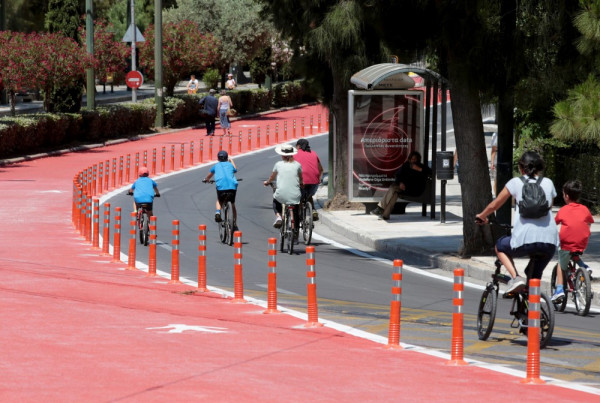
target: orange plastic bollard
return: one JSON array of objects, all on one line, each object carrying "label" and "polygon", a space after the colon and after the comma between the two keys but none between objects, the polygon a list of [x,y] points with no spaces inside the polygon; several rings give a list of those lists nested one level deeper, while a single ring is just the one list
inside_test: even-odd
[{"label": "orange plastic bollard", "polygon": [[127,154],[126,156],[126,160],[125,179],[125,183],[130,183],[131,175],[131,159],[130,154]]},{"label": "orange plastic bollard", "polygon": [[260,127],[257,127],[257,133],[256,138],[257,148],[259,148],[259,150],[261,146],[260,135]]},{"label": "orange plastic bollard", "polygon": [[162,147],[162,154],[161,167],[161,171],[162,173],[166,172],[166,147]]},{"label": "orange plastic bollard", "polygon": [[203,139],[201,139],[200,142],[199,160],[200,163],[203,163]]},{"label": "orange plastic bollard", "polygon": [[319,113],[317,117],[317,123],[318,127],[317,128],[319,133],[321,130],[321,114]]},{"label": "orange plastic bollard", "polygon": [[540,377],[540,304],[541,298],[540,283],[540,279],[529,279],[529,297],[528,326],[527,361],[526,378],[521,380],[521,383],[532,384],[544,384],[545,382]]},{"label": "orange plastic bollard", "polygon": [[174,171],[175,169],[175,145],[171,145],[171,162],[170,171]]},{"label": "orange plastic bollard", "polygon": [[269,146],[270,144],[270,127],[268,124],[266,127],[266,146]]},{"label": "orange plastic bollard", "polygon": [[157,230],[156,220],[157,220],[156,216],[151,216],[149,223],[149,249],[148,268],[148,272],[147,277],[155,277],[156,275],[157,262],[156,253],[156,243],[157,235],[156,228]]},{"label": "orange plastic bollard", "polygon": [[109,255],[110,233],[110,203],[105,203],[104,206],[103,229],[103,234],[102,253],[105,255]]},{"label": "orange plastic bollard", "polygon": [[115,223],[113,241],[113,258],[112,262],[120,262],[120,256],[121,234],[121,207],[115,207]]},{"label": "orange plastic bollard", "polygon": [[224,150],[223,149],[223,137],[219,137],[219,144],[218,151]]},{"label": "orange plastic bollard", "polygon": [[284,121],[284,125],[283,138],[284,142],[287,141],[287,134],[288,130],[287,125],[287,121]]},{"label": "orange plastic bollard", "polygon": [[198,259],[198,292],[205,292],[209,291],[207,287],[206,270],[206,225],[199,225],[199,243],[198,252],[199,250]]},{"label": "orange plastic bollard", "polygon": [[[123,183],[123,174],[124,162],[124,158],[125,157],[121,156],[119,158],[119,185],[122,185]],[[108,182],[108,172],[107,175],[106,181]],[[108,190],[108,186],[106,187]],[[108,183],[106,184],[108,185]]]},{"label": "orange plastic bollard", "polygon": [[184,167],[184,162],[185,148],[185,144],[183,143],[182,142],[181,147],[180,158],[179,169],[183,169]]},{"label": "orange plastic bollard", "polygon": [[314,254],[315,250],[314,246],[307,246],[306,249],[307,260],[306,258],[307,272],[307,302],[308,322],[303,327],[317,327],[324,326],[318,322],[318,309],[317,302],[316,283],[315,260]]},{"label": "orange plastic bollard", "polygon": [[143,166],[148,166],[148,154],[147,150],[144,150],[143,159]]},{"label": "orange plastic bollard", "polygon": [[310,125],[309,134],[312,135],[313,135],[313,123],[314,125],[313,119],[313,115],[310,115]]},{"label": "orange plastic bollard", "polygon": [[240,129],[238,139],[238,153],[241,153],[242,151],[242,132]]},{"label": "orange plastic bollard", "polygon": [[301,137],[305,137],[305,119],[303,116],[301,119]]},{"label": "orange plastic bollard", "polygon": [[115,189],[116,187],[116,176],[117,164],[117,160],[115,156],[112,160],[111,178],[112,188]]},{"label": "orange plastic bollard", "polygon": [[128,263],[127,270],[136,270],[135,264],[136,260],[136,213],[131,211],[130,218],[131,216],[130,227],[129,247],[128,254]]},{"label": "orange plastic bollard", "polygon": [[132,176],[134,182],[138,174],[140,166],[140,153],[138,152],[136,152],[135,157],[135,163],[134,170]]},{"label": "orange plastic bollard", "polygon": [[248,145],[248,151],[251,151],[252,149],[252,145],[251,140],[252,130],[250,129],[248,129],[247,139]]},{"label": "orange plastic bollard", "polygon": [[155,148],[153,149],[152,166],[152,174],[153,176],[156,175],[157,163],[157,149]]},{"label": "orange plastic bollard", "polygon": [[86,199],[86,230],[85,237],[86,241],[91,242],[92,242],[92,196],[88,194],[87,198]]},{"label": "orange plastic bollard", "polygon": [[293,119],[293,125],[292,134],[292,138],[296,138],[296,119]]},{"label": "orange plastic bollard", "polygon": [[98,171],[97,194],[102,194],[103,190],[103,174],[104,176],[103,167],[103,162],[100,162],[98,165]]},{"label": "orange plastic bollard", "polygon": [[76,193],[77,191],[76,198],[77,196],[76,205],[76,209],[74,213],[74,221],[75,229],[81,233],[81,220],[82,198],[82,189],[81,187],[78,183],[76,186]]},{"label": "orange plastic bollard", "polygon": [[276,257],[277,253],[276,248],[277,238],[268,238],[268,265],[269,269],[268,278],[268,302],[267,309],[262,313],[266,314],[277,313],[281,313],[277,308],[277,296],[276,273]]},{"label": "orange plastic bollard", "polygon": [[92,196],[96,196],[97,194],[97,172],[98,168],[97,165],[93,165],[92,169],[92,173],[91,194]]},{"label": "orange plastic bollard", "polygon": [[463,358],[463,348],[464,344],[463,333],[463,314],[462,310],[464,303],[463,297],[464,285],[464,269],[460,268],[456,268],[454,271],[454,294],[453,303],[454,307],[453,318],[452,336],[451,357],[450,361],[446,362],[447,365],[453,365],[457,366],[468,365],[466,361]]},{"label": "orange plastic bollard", "polygon": [[213,156],[213,138],[212,136],[209,140],[208,155],[208,159],[209,161],[212,160]]},{"label": "orange plastic bollard", "polygon": [[99,228],[99,199],[94,197],[93,202],[93,222],[92,247],[94,249],[99,249],[99,237],[100,233]]},{"label": "orange plastic bollard", "polygon": [[230,134],[228,137],[228,154],[231,155],[233,154],[232,145],[232,137]]},{"label": "orange plastic bollard", "polygon": [[393,284],[392,291],[392,299],[390,305],[390,314],[387,349],[403,349],[400,345],[400,329],[401,307],[402,285],[402,274],[403,260],[397,259],[393,261],[394,271],[392,275]]},{"label": "orange plastic bollard", "polygon": [[234,234],[234,297],[231,303],[246,303],[246,300],[244,298],[243,275],[242,260],[242,231],[235,231]]},{"label": "orange plastic bollard", "polygon": [[172,248],[171,271],[171,279],[168,284],[180,284],[181,282],[179,279],[179,226],[179,220],[173,220],[172,222],[173,228],[172,233],[173,237],[172,242]]},{"label": "orange plastic bollard", "polygon": [[280,123],[276,122],[275,129],[275,144],[278,144],[279,142],[279,124]]},{"label": "orange plastic bollard", "polygon": [[85,189],[86,188],[82,188],[82,195],[80,213],[80,235],[84,237],[85,239],[87,221],[86,220],[87,211],[86,213],[87,206],[87,195]]},{"label": "orange plastic bollard", "polygon": [[192,166],[194,165],[194,141],[191,141],[190,144],[190,152],[189,161],[189,165]]}]

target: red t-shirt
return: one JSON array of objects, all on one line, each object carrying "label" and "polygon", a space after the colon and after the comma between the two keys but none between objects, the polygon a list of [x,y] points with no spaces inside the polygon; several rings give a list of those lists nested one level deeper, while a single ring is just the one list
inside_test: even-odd
[{"label": "red t-shirt", "polygon": [[319,184],[320,175],[319,170],[319,159],[316,153],[312,151],[308,152],[298,149],[297,155],[294,155],[294,159],[301,164],[302,168],[303,178],[303,184]]},{"label": "red t-shirt", "polygon": [[556,224],[561,226],[559,236],[561,249],[569,251],[584,251],[587,247],[591,231],[589,226],[594,220],[588,208],[581,204],[577,203],[569,203],[561,208],[556,215],[555,220]]}]

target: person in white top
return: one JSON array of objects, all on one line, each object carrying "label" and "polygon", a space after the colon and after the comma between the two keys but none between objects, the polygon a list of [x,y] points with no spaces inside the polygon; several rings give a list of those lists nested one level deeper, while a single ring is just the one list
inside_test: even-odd
[{"label": "person in white top", "polygon": [[[518,163],[522,177],[515,177],[510,180],[496,198],[480,213],[476,215],[476,223],[488,223],[487,217],[498,209],[512,196],[516,202],[516,214],[514,214],[512,235],[501,237],[496,244],[496,254],[511,276],[506,293],[519,292],[525,285],[525,280],[518,276],[512,258],[536,255],[532,272],[527,274],[528,278],[540,279],[546,266],[555,254],[558,243],[558,232],[551,208],[554,198],[557,194],[553,182],[549,179],[541,176],[545,166],[542,158],[537,152],[529,151],[523,154]],[[539,184],[545,193],[549,209],[546,215],[539,218],[524,218],[519,212],[519,204],[522,199],[522,192],[525,180],[530,182],[537,181],[539,177],[543,177]]]},{"label": "person in white top", "polygon": [[219,115],[220,123],[221,127],[223,131],[223,136],[229,133],[230,135],[230,130],[231,124],[229,120],[228,113],[231,108],[233,108],[233,103],[231,99],[227,94],[225,90],[221,90],[219,100],[218,98],[218,103],[217,107]]},{"label": "person in white top", "polygon": [[195,75],[191,75],[191,78],[187,86],[188,94],[196,94],[198,87],[199,82],[198,81],[195,77]]},{"label": "person in white top", "polygon": [[227,80],[225,85],[228,90],[232,90],[235,89],[236,85],[237,85],[236,82],[233,77],[233,74],[229,73],[228,76],[228,80]]}]

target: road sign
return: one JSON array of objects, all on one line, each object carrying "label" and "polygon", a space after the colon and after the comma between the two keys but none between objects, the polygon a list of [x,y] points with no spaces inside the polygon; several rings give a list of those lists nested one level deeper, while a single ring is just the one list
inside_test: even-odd
[{"label": "road sign", "polygon": [[[134,36],[133,25],[130,25],[125,34],[122,40],[122,42],[133,42],[134,38]],[[135,25],[135,41],[138,42],[145,42],[145,39],[140,30]]]},{"label": "road sign", "polygon": [[131,88],[139,88],[143,83],[143,75],[138,71],[130,71],[126,76],[126,85]]}]

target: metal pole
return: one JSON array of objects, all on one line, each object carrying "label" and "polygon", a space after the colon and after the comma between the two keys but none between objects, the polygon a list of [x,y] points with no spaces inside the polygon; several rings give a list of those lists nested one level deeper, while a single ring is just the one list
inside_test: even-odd
[{"label": "metal pole", "polygon": [[[441,88],[441,151],[446,151],[446,142],[447,138],[446,133],[447,105],[447,95],[446,93],[447,89],[446,84],[442,81]],[[446,189],[447,181],[442,179],[441,184],[441,192],[440,196],[441,200],[441,204],[440,223],[446,223]]]},{"label": "metal pole", "polygon": [[[131,26],[133,37],[131,45],[131,70],[135,72],[137,67],[136,64],[136,42],[137,40],[136,35],[135,12],[134,0],[130,0],[131,14]],[[134,86],[132,89],[132,102],[137,102],[137,90]]]},{"label": "metal pole", "polygon": [[162,0],[154,0],[155,8],[155,98],[156,112],[155,127],[163,127],[164,125],[163,83],[162,52]]},{"label": "metal pole", "polygon": [[[86,41],[87,53],[92,56],[94,55],[94,36],[93,13],[93,0],[86,0]],[[86,96],[87,107],[93,110],[96,108],[95,101],[95,79],[94,68],[92,67],[86,69],[86,85],[87,89]]]}]

